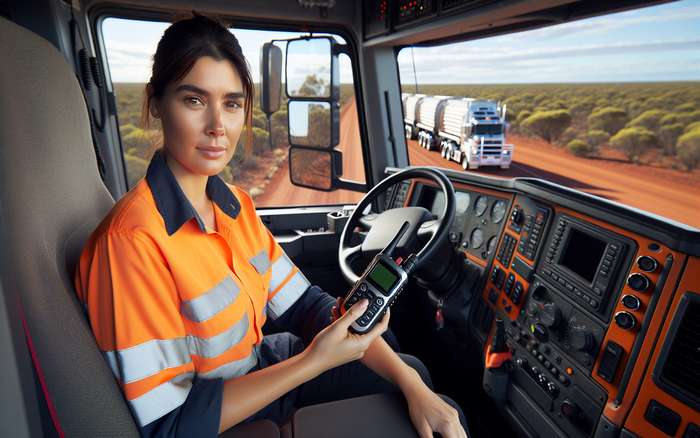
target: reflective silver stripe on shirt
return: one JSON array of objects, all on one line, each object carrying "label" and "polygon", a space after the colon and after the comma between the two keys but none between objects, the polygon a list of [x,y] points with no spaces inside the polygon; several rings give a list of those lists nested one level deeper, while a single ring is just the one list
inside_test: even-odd
[{"label": "reflective silver stripe on shirt", "polygon": [[240,291],[239,287],[230,275],[229,275],[207,292],[196,298],[188,301],[184,301],[181,305],[181,313],[190,320],[196,322],[203,322],[213,317],[234,302]]},{"label": "reflective silver stripe on shirt", "polygon": [[255,256],[250,259],[249,261],[254,267],[259,274],[264,274],[270,267],[270,262],[267,250],[263,250]]},{"label": "reflective silver stripe on shirt", "polygon": [[270,293],[275,291],[279,286],[288,276],[291,273],[294,266],[288,256],[284,252],[272,265],[272,272],[269,285],[268,292]]},{"label": "reflective silver stripe on shirt", "polygon": [[161,417],[180,406],[184,403],[192,386],[192,380],[194,373],[190,372],[181,374],[138,397],[129,401],[132,410],[140,426],[144,426]]},{"label": "reflective silver stripe on shirt", "polygon": [[126,384],[157,374],[163,370],[187,364],[191,362],[187,341],[184,337],[170,340],[152,340],[121,350],[103,352],[115,376]]},{"label": "reflective silver stripe on shirt", "polygon": [[219,334],[209,338],[202,338],[191,335],[187,335],[187,341],[190,352],[201,357],[212,358],[224,353],[237,344],[243,339],[249,328],[249,322],[248,315],[244,314],[242,318],[228,329]]},{"label": "reflective silver stripe on shirt", "polygon": [[258,355],[259,347],[257,344],[247,357],[237,360],[232,361],[205,373],[198,373],[198,376],[207,379],[222,378],[226,380],[244,375],[256,365],[258,361]]},{"label": "reflective silver stripe on shirt", "polygon": [[308,281],[301,272],[298,271],[274,296],[268,303],[269,314],[274,320],[281,315],[298,300],[310,285]]}]

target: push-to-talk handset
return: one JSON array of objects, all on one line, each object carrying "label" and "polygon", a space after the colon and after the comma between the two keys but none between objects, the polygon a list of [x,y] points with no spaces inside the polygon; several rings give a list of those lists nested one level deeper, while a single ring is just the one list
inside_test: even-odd
[{"label": "push-to-talk handset", "polygon": [[409,222],[404,222],[398,232],[387,246],[375,256],[363,274],[343,300],[340,310],[343,314],[361,299],[368,299],[368,307],[364,313],[350,325],[350,329],[353,333],[362,334],[369,332],[382,318],[386,311],[393,303],[398,295],[402,291],[415,264],[415,255],[412,254],[400,264],[394,261],[392,254],[398,243],[409,227]]}]

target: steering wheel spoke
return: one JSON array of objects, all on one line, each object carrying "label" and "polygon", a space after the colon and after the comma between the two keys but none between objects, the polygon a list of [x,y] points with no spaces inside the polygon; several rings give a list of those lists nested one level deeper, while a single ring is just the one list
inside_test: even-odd
[{"label": "steering wheel spoke", "polygon": [[440,221],[436,219],[432,219],[424,222],[417,230],[417,236],[420,238],[432,238],[438,231],[440,227]]},{"label": "steering wheel spoke", "polygon": [[[351,262],[359,257],[370,257],[383,248],[397,232],[404,222],[409,222],[411,232],[402,239],[403,245],[411,245],[415,238],[424,243],[421,250],[416,253],[416,268],[423,260],[428,259],[435,253],[440,244],[446,240],[449,229],[454,219],[455,211],[455,198],[454,189],[448,178],[437,169],[425,167],[416,167],[406,169],[389,176],[372,188],[358,204],[346,223],[340,238],[338,254],[341,272],[347,281],[352,284],[360,278],[354,271]],[[369,211],[374,201],[392,186],[416,178],[428,179],[435,182],[444,196],[445,201],[441,213],[436,217],[431,215],[427,209],[417,206],[407,206],[402,208],[390,209],[378,214]],[[358,228],[366,233],[362,244],[356,245],[353,236]]]}]

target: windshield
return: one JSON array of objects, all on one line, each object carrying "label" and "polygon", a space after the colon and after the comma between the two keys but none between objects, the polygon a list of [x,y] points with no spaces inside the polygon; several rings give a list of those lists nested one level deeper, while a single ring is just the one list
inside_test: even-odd
[{"label": "windshield", "polygon": [[[404,103],[411,94],[452,96],[455,102],[483,102],[505,111],[505,144],[512,145],[512,154],[502,170],[500,162],[482,163],[468,171],[496,177],[537,177],[647,211],[700,228],[700,52],[700,2],[684,0],[522,32],[432,47],[404,47],[397,56]],[[410,164],[438,166],[463,171],[460,161],[469,153],[468,141],[457,142],[458,132],[441,142],[452,142],[457,152],[445,160],[438,145],[430,149],[418,146],[422,128],[409,125],[410,117],[405,126]],[[508,146],[501,151],[494,146],[488,151],[496,157],[508,156]],[[471,134],[489,133],[487,126],[475,126]],[[469,111],[469,105],[454,103],[454,111]],[[419,105],[404,104],[404,113]]]}]

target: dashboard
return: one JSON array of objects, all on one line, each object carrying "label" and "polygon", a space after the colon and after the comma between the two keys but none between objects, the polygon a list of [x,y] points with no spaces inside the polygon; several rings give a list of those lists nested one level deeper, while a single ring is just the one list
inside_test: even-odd
[{"label": "dashboard", "polygon": [[[469,314],[469,326],[485,354],[493,336],[497,317],[505,321],[505,338],[512,356],[507,365],[508,378],[499,407],[524,436],[569,436],[573,437],[612,436],[698,436],[700,421],[700,326],[695,318],[700,316],[700,231],[570,189],[535,179],[502,180],[476,175],[445,171],[454,185],[457,200],[455,219],[449,234],[450,245],[464,256],[465,262],[481,272],[478,297]],[[390,207],[421,206],[437,215],[445,201],[441,192],[428,181],[415,180],[394,188],[386,200]]]}]

